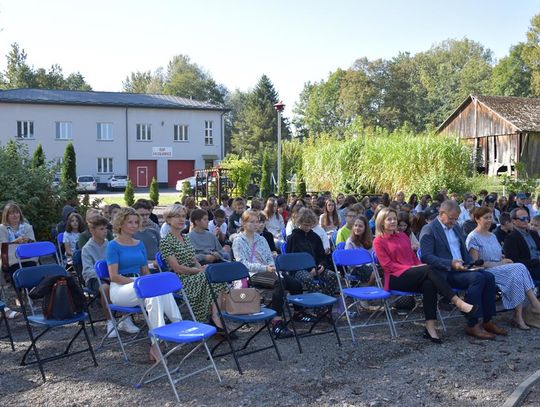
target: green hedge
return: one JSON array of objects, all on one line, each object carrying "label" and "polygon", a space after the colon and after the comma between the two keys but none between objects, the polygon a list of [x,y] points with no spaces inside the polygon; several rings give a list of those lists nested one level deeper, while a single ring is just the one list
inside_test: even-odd
[{"label": "green hedge", "polygon": [[340,139],[329,136],[322,136],[314,140],[309,140],[304,144],[302,172],[306,181],[308,190],[322,191],[327,190],[358,194],[367,193],[394,193],[401,190],[408,194],[414,193],[421,194],[428,193],[432,194],[444,188],[457,192],[465,192],[471,188],[471,150],[456,139],[428,133],[416,135],[406,130],[400,130],[390,133],[380,129],[374,131],[364,130]]}]

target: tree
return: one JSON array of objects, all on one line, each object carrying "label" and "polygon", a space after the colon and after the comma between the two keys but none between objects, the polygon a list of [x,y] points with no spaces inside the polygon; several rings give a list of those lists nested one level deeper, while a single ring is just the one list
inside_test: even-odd
[{"label": "tree", "polygon": [[32,167],[34,168],[38,168],[44,166],[45,162],[45,157],[42,146],[41,144],[38,144],[33,154],[32,161]]},{"label": "tree", "polygon": [[[240,113],[238,119],[234,124],[231,144],[233,153],[245,156],[247,152],[256,158],[257,162],[261,160],[262,152],[266,148],[276,148],[277,144],[277,115],[274,106],[278,101],[278,94],[269,78],[265,75],[262,75],[254,89],[246,96],[244,109]],[[288,139],[290,134],[288,127],[287,121],[283,120],[281,124],[282,128],[282,139]]]},{"label": "tree", "polygon": [[495,95],[510,96],[519,96],[526,97],[531,96],[531,71],[523,59],[523,51],[525,47],[523,42],[511,47],[511,48],[508,56],[501,59],[493,69],[492,74],[490,92]]},{"label": "tree", "polygon": [[25,88],[39,88],[54,89],[77,90],[91,90],[90,85],[85,82],[84,78],[79,72],[71,74],[65,79],[61,67],[56,64],[52,65],[49,70],[42,68],[35,69],[27,64],[27,55],[23,48],[22,50],[17,43],[12,43],[10,52],[7,55],[7,67],[1,76],[3,79],[1,85],[4,89]]},{"label": "tree", "polygon": [[157,181],[155,177],[153,177],[150,185],[149,192],[149,196],[150,200],[154,203],[155,206],[159,205],[159,187]]},{"label": "tree", "polygon": [[69,201],[77,198],[76,185],[77,178],[76,171],[76,155],[74,147],[71,141],[66,146],[63,160],[61,169],[60,184],[61,195],[64,200]]},{"label": "tree", "polygon": [[285,155],[282,154],[281,161],[280,172],[278,175],[279,180],[278,183],[278,195],[285,195],[287,191],[287,182],[288,164],[288,160],[287,160]]},{"label": "tree", "polygon": [[540,96],[540,14],[536,14],[531,20],[531,25],[526,35],[527,40],[523,47],[521,55],[531,73],[531,93],[535,96]]},{"label": "tree", "polygon": [[267,149],[263,153],[261,172],[261,180],[260,185],[261,197],[265,199],[270,195],[271,191],[270,168],[270,160],[269,155]]},{"label": "tree", "polygon": [[246,196],[249,183],[250,183],[253,172],[253,165],[251,161],[245,158],[241,158],[233,154],[230,154],[223,160],[222,167],[228,169],[228,178],[232,181],[234,186],[232,192],[233,197],[237,197]]},{"label": "tree", "polygon": [[132,183],[130,179],[128,179],[126,187],[124,193],[124,201],[126,205],[127,206],[131,207],[134,203],[135,202],[134,191]]}]

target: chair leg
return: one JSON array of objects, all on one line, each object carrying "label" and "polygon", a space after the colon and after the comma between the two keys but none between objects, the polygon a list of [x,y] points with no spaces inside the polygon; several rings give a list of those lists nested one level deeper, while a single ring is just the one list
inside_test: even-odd
[{"label": "chair leg", "polygon": [[7,317],[5,311],[5,309],[2,309],[1,311],[4,322],[6,327],[7,335],[6,337],[9,339],[12,350],[13,351],[15,351],[14,344],[10,328]]},{"label": "chair leg", "polygon": [[338,344],[341,348],[342,345],[336,325],[332,315],[332,305],[328,306],[328,317],[330,321],[337,339],[338,343]]},{"label": "chair leg", "polygon": [[93,348],[90,341],[86,328],[84,321],[81,322],[83,332],[88,345],[88,349],[90,352],[95,366],[97,367],[98,365]]},{"label": "chair leg", "polygon": [[278,348],[272,332],[270,329],[270,327],[271,319],[265,323],[265,328],[266,326],[269,335],[271,339],[272,343],[277,355],[279,361],[282,361],[282,359]]},{"label": "chair leg", "polygon": [[303,350],[301,346],[299,338],[297,333],[296,328],[291,312],[290,307],[287,305],[289,304],[284,304],[284,307],[282,308],[286,309],[289,316],[289,320],[291,324],[292,329],[294,334],[295,340],[296,340],[299,351],[299,353],[303,353]]}]

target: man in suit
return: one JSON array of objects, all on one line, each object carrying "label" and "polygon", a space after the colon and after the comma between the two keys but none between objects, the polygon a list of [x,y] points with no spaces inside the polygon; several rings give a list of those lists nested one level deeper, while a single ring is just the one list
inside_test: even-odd
[{"label": "man in suit", "polygon": [[[496,288],[494,276],[486,271],[468,271],[466,266],[475,263],[466,248],[464,236],[457,222],[460,214],[460,209],[456,201],[448,200],[441,204],[438,217],[428,225],[424,227],[424,233],[420,241],[422,261],[445,275],[448,282],[452,287],[466,290],[466,301],[479,307],[474,315],[468,318],[465,330],[466,334],[481,339],[495,339],[495,335],[507,335],[506,331],[496,325],[492,319],[496,312],[495,300],[496,296]],[[483,318],[483,323],[479,324],[479,318]]]},{"label": "man in suit", "polygon": [[506,257],[510,259],[515,263],[521,263],[526,265],[534,281],[540,281],[540,236],[537,232],[532,233],[529,227],[530,218],[526,208],[513,208],[510,214],[514,228],[512,232],[507,235],[504,241],[503,251]]}]

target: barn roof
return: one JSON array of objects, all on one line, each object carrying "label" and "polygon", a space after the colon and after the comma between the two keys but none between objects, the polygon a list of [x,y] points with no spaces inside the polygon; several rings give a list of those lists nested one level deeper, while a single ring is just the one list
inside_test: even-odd
[{"label": "barn roof", "polygon": [[495,96],[471,95],[466,98],[456,110],[439,126],[438,131],[442,131],[463,109],[475,99],[505,120],[513,125],[520,131],[531,131],[540,132],[540,98],[513,97],[511,96]]}]

